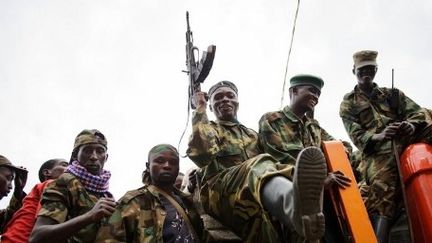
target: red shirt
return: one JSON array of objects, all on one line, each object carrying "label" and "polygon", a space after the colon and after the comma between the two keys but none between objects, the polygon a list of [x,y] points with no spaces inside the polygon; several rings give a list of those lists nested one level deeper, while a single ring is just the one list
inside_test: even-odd
[{"label": "red shirt", "polygon": [[1,237],[1,243],[27,243],[31,233],[37,217],[37,214],[41,206],[40,201],[43,191],[46,185],[53,180],[48,180],[44,182],[37,184],[31,191],[23,200],[22,206],[13,216],[6,226],[4,232],[5,232]]}]

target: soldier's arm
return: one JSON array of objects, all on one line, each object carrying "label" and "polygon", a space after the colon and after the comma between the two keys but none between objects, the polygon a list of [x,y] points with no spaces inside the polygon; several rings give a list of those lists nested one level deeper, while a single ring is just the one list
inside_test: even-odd
[{"label": "soldier's arm", "polygon": [[302,147],[301,145],[289,144],[282,137],[282,132],[276,122],[282,118],[276,113],[270,113],[264,114],[261,118],[259,122],[259,140],[261,147],[265,153],[269,153],[271,155],[276,159],[282,163],[294,163],[296,159],[292,154],[294,152],[289,149],[290,145],[293,150],[298,150],[296,153],[300,151]]},{"label": "soldier's arm", "polygon": [[364,129],[363,128],[358,121],[360,119],[349,109],[352,105],[347,101],[342,101],[340,108],[340,116],[342,119],[345,128],[351,140],[358,149],[367,154],[373,152],[376,142],[372,138],[375,133]]},{"label": "soldier's arm", "polygon": [[399,91],[399,95],[400,103],[399,112],[402,116],[402,119],[414,125],[415,129],[420,129],[425,125],[426,115],[424,111],[420,106],[407,96],[401,91]]},{"label": "soldier's arm", "polygon": [[[218,141],[218,133],[216,129],[212,126],[208,118],[206,111],[207,103],[201,100],[201,103],[196,101],[197,109],[193,112],[192,123],[192,135],[190,136],[187,153],[188,157],[200,167],[204,167],[210,162],[215,154],[219,151]],[[202,92],[200,92],[195,95],[206,95]]]},{"label": "soldier's arm", "polygon": [[9,206],[5,209],[0,210],[0,225],[1,229],[0,230],[2,234],[4,232],[2,231],[6,228],[5,227],[12,217],[15,212],[22,207],[22,200],[17,199],[15,196],[16,195],[13,195],[9,203]]},{"label": "soldier's arm", "polygon": [[[44,242],[64,242],[73,235],[86,226],[93,223],[99,222],[103,218],[108,216],[112,214],[114,210],[115,204],[114,200],[110,198],[100,198],[91,210],[86,213],[66,221],[58,221],[53,218],[43,215],[39,215],[37,219],[31,235],[29,241],[29,242],[33,243]],[[59,206],[59,203],[54,203],[55,205],[43,205],[42,211],[45,208],[49,208],[52,206]]]}]

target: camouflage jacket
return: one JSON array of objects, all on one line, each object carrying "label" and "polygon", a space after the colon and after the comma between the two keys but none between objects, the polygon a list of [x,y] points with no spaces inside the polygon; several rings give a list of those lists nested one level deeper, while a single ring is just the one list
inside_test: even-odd
[{"label": "camouflage jacket", "polygon": [[[75,176],[69,173],[63,173],[58,179],[47,185],[41,199],[41,208],[37,216],[43,216],[48,217],[59,223],[61,223],[90,211],[98,200],[98,199],[104,195],[98,195],[89,193]],[[93,223],[83,228],[70,238],[69,237],[68,242],[78,242],[82,243],[93,242],[99,227],[99,223]]]},{"label": "camouflage jacket", "polygon": [[302,149],[310,146],[321,147],[321,143],[324,141],[334,140],[318,123],[315,119],[312,119],[305,116],[301,119],[294,114],[289,106],[286,106],[283,110],[264,114],[259,121],[259,136],[261,145],[265,152],[268,153],[283,164],[289,164],[294,165],[296,161],[297,156]]},{"label": "camouflage jacket", "polygon": [[[157,192],[152,192],[145,186],[138,189],[127,192],[118,202],[116,209],[107,222],[102,225],[97,235],[95,242],[100,243],[104,242],[109,243],[119,242],[138,243],[150,242],[153,243],[163,243],[163,227],[166,215],[166,212],[161,201],[160,196]],[[194,226],[194,228],[198,235],[201,236],[203,227],[201,219],[194,209],[189,198],[178,190],[174,191],[182,200],[184,205],[186,206],[185,211],[189,216],[190,220]]]},{"label": "camouflage jacket", "polygon": [[340,117],[342,118],[344,126],[352,141],[356,146],[360,150],[367,155],[374,153],[382,154],[391,152],[391,141],[387,140],[376,143],[371,142],[371,138],[374,134],[379,133],[384,130],[387,125],[393,122],[406,120],[414,124],[418,128],[424,125],[425,118],[425,114],[421,112],[421,108],[401,91],[396,89],[399,98],[397,110],[391,108],[390,103],[391,89],[379,87],[375,84],[370,98],[356,86],[353,91],[345,95],[340,107]]},{"label": "camouflage jacket", "polygon": [[225,169],[239,164],[248,159],[260,154],[261,152],[258,146],[258,135],[254,130],[250,129],[239,123],[224,121],[209,121],[206,112],[196,110],[193,115],[192,121],[193,131],[189,141],[189,147],[187,151],[188,157],[198,166],[203,169],[203,178],[209,178],[221,171]]},{"label": "camouflage jacket", "polygon": [[0,210],[0,233],[3,233],[3,231],[15,212],[21,208],[22,206],[22,202],[18,200],[15,196],[12,196],[12,197],[9,203],[9,206],[5,209]]}]

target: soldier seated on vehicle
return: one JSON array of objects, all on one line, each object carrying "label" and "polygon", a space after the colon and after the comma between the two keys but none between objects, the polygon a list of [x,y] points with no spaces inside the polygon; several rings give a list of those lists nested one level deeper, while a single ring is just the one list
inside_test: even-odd
[{"label": "soldier seated on vehicle", "polygon": [[1,243],[27,243],[35,222],[38,211],[40,208],[40,202],[43,191],[48,183],[52,182],[53,179],[57,179],[66,169],[68,165],[67,161],[63,159],[51,159],[42,164],[39,170],[39,178],[41,183],[36,184],[27,196],[22,201],[22,206],[14,215],[7,225],[1,237]]},{"label": "soldier seated on vehicle", "polygon": [[[290,87],[289,91],[290,97],[290,105],[285,106],[282,110],[267,113],[262,116],[259,123],[259,136],[262,148],[267,153],[271,155],[281,163],[293,166],[299,163],[296,159],[302,150],[310,146],[321,148],[322,142],[327,141],[335,140],[332,136],[328,134],[310,114],[313,112],[315,107],[318,103],[321,92],[324,82],[321,78],[313,75],[302,74],[293,76],[290,80]],[[344,188],[350,185],[351,180],[340,171],[336,171],[325,175],[326,179],[324,183],[325,187],[329,188],[333,185]],[[331,232],[339,230],[326,225],[326,229],[325,238],[326,242],[338,242],[336,234]],[[335,220],[329,217],[332,210],[330,202],[326,201],[325,203],[326,213],[326,221]],[[343,142],[346,151],[349,157],[351,149],[349,142]]]},{"label": "soldier seated on vehicle", "polygon": [[144,186],[138,189],[127,192],[119,201],[119,204],[113,214],[109,219],[100,229],[95,242],[199,242],[202,238],[202,222],[199,216],[193,208],[191,199],[184,194],[174,186],[177,177],[179,172],[179,154],[174,146],[167,144],[160,144],[153,147],[149,152],[145,170],[143,174],[143,180]]},{"label": "soldier seated on vehicle", "polygon": [[[241,124],[237,119],[237,113],[239,105],[237,87],[230,81],[221,81],[210,88],[209,92],[210,110],[216,115],[217,121],[209,121],[207,114],[207,106],[206,93],[200,92],[195,93],[192,101],[196,108],[192,117],[193,131],[189,143],[187,153],[190,159],[201,169],[200,196],[205,211],[241,237],[243,242],[284,242],[293,236],[300,236],[309,240],[317,240],[321,238],[324,232],[324,217],[322,213],[322,192],[327,173],[325,160],[322,153],[318,148],[310,147],[303,150],[297,158],[296,168],[279,164],[277,160],[267,154],[263,154],[258,145],[258,137],[257,133]],[[282,232],[290,232],[289,237]],[[277,217],[277,223],[272,217]],[[282,225],[283,229],[275,225]]]},{"label": "soldier seated on vehicle", "polygon": [[109,187],[108,183],[111,173],[103,168],[108,157],[107,150],[107,141],[104,135],[96,129],[84,130],[77,135],[71,157],[70,163],[66,171],[58,179],[47,185],[42,197],[40,210],[33,230],[29,242],[93,242],[102,219],[111,215],[116,205],[111,193],[108,191]]},{"label": "soldier seated on vehicle", "polygon": [[0,155],[0,200],[4,197],[6,197],[12,189],[12,182],[14,185],[14,191],[8,207],[5,209],[0,210],[0,233],[3,232],[5,226],[9,221],[17,210],[21,208],[22,204],[22,199],[27,195],[23,190],[26,184],[28,172],[24,167],[19,167],[14,165],[4,156]]},{"label": "soldier seated on vehicle", "polygon": [[369,186],[369,191],[365,203],[372,221],[379,242],[386,242],[391,224],[396,214],[400,211],[403,204],[395,155],[395,151],[399,156],[407,145],[418,142],[432,143],[432,124],[426,109],[423,109],[401,91],[395,88],[380,87],[373,81],[378,69],[376,60],[378,52],[366,50],[357,52],[353,55],[354,63],[352,71],[357,79],[357,84],[351,92],[345,95],[340,106],[340,114],[346,130],[355,146],[361,151],[365,166],[363,177]]}]

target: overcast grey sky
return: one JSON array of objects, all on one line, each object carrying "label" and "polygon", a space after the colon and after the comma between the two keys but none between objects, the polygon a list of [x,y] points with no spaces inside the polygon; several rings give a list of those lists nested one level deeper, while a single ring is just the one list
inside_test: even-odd
[{"label": "overcast grey sky", "polygon": [[[196,45],[203,50],[210,44],[218,46],[212,71],[203,85],[204,91],[219,80],[229,80],[238,84],[240,101],[239,120],[247,126],[258,130],[258,121],[263,113],[279,109],[281,92],[293,20],[297,1],[279,0],[258,0],[181,1],[177,0],[139,1],[102,0],[96,1],[33,0],[29,1],[1,0],[0,5],[0,135],[0,153],[16,164],[25,165],[30,171],[26,192],[37,183],[37,171],[44,160],[59,157],[69,159],[75,137],[83,128],[96,128],[102,131],[108,139],[109,157],[106,168],[112,171],[111,189],[118,200],[126,191],[140,187],[141,173],[145,165],[148,150],[157,143],[170,143],[177,146],[187,115],[187,75],[181,72],[185,67],[185,11],[190,10],[190,22]],[[352,53],[362,49],[378,50],[379,70],[375,81],[384,86],[391,86],[391,68],[395,68],[395,85],[422,106],[432,107],[430,95],[432,87],[428,72],[431,68],[432,18],[432,2],[427,0],[409,1],[372,0],[324,1],[305,0],[301,3],[288,77],[302,72],[321,76],[325,82],[319,104],[316,109],[316,116],[322,126],[335,137],[349,140],[338,115],[339,105],[344,94],[352,90],[356,82],[352,72]],[[181,170],[185,171],[193,165],[186,159],[181,160]],[[183,155],[186,148],[189,130],[180,148]],[[2,199],[0,205],[3,209],[9,200]],[[290,103],[287,92],[284,104]]]}]

